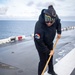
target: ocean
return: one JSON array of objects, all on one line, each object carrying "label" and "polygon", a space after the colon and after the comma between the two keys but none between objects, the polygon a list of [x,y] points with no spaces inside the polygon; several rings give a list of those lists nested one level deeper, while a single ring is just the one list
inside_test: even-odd
[{"label": "ocean", "polygon": [[[9,37],[14,36],[18,36],[23,35],[28,36],[34,33],[34,29],[36,21],[32,21],[20,20],[0,20],[0,39],[8,38]],[[61,21],[62,27],[62,28],[70,26],[75,26],[75,21]]]}]

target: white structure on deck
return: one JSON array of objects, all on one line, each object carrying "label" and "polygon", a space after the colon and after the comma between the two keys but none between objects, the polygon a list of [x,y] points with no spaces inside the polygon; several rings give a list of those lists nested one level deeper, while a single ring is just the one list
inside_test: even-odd
[{"label": "white structure on deck", "polygon": [[[54,65],[55,71],[58,75],[71,75],[71,73],[75,67],[75,47],[72,51],[71,49],[71,52],[70,52],[63,58],[59,61],[57,61],[59,62]],[[49,75],[51,74],[48,74],[46,71],[44,75]]]},{"label": "white structure on deck", "polygon": [[[3,44],[11,42],[24,40],[29,40],[33,39],[34,35],[35,34],[31,34],[31,35],[26,37],[25,35],[18,36],[14,36],[4,39],[0,39],[0,44]],[[60,29],[63,31],[65,31],[75,29],[75,26],[70,26],[72,27],[67,27]]]},{"label": "white structure on deck", "polygon": [[1,39],[0,42],[0,44],[5,44],[6,43],[18,41],[24,40],[28,41],[26,40],[31,40],[32,38],[32,36],[27,36],[27,37],[24,35],[20,35],[22,36],[13,36],[5,39]]}]

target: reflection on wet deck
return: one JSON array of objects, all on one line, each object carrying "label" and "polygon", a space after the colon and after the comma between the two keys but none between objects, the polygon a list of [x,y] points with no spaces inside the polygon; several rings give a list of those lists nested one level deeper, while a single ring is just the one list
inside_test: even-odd
[{"label": "reflection on wet deck", "polygon": [[11,69],[9,70],[15,69],[13,70],[19,69],[17,67],[10,65],[3,63],[0,62],[0,68],[7,69]]}]

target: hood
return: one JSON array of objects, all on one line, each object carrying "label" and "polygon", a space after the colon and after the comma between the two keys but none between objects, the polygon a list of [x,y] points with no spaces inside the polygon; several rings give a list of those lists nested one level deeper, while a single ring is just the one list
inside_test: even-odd
[{"label": "hood", "polygon": [[45,24],[44,13],[45,15],[44,10],[45,10],[44,8],[41,12],[40,16],[39,17],[39,22],[44,23]]}]

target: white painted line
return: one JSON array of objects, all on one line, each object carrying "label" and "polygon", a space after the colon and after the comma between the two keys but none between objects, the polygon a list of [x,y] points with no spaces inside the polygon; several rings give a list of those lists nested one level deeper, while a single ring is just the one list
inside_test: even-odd
[{"label": "white painted line", "polygon": [[70,75],[73,70],[75,67],[75,48],[70,52],[63,58],[59,61],[58,62],[58,63],[54,65],[55,70],[58,75]]},{"label": "white painted line", "polygon": [[[59,75],[70,75],[73,70],[75,67],[75,48],[69,52],[66,56],[59,61],[57,61],[59,62],[55,64],[54,67],[55,72]],[[46,71],[44,75],[49,75]]]}]

